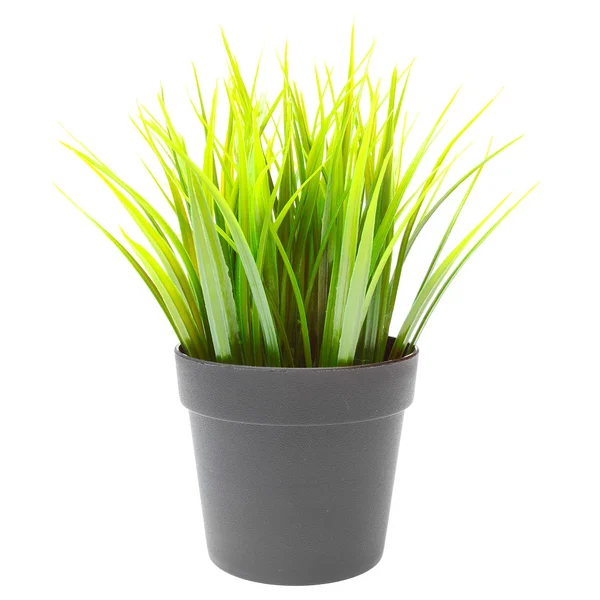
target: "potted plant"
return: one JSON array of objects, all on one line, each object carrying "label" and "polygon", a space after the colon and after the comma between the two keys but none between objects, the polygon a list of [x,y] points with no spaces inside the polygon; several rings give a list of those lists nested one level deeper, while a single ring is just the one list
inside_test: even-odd
[{"label": "potted plant", "polygon": [[[281,85],[271,100],[257,93],[257,78],[248,86],[228,45],[229,77],[225,83],[225,120],[219,122],[217,86],[210,104],[206,103],[196,76],[197,99],[191,103],[203,131],[204,151],[194,156],[169,113],[161,91],[158,116],[141,106],[134,122],[156,162],[149,170],[156,185],[156,198],[142,196],[80,142],[65,144],[107,184],[139,229],[137,241],[124,232],[121,241],[84,212],[116,246],[142,278],[172,326],[179,341],[175,353],[181,401],[190,412],[209,555],[218,566],[234,575],[265,583],[297,585],[332,582],[358,575],[374,566],[382,557],[404,409],[412,403],[418,359],[417,341],[443,293],[472,253],[530,192],[506,206],[507,197],[451,247],[448,239],[485,166],[517,140],[493,147],[460,175],[451,177],[462,137],[492,102],[488,103],[433,154],[443,121],[455,99],[455,93],[410,154],[406,143],[413,127],[403,107],[411,69],[394,70],[384,87],[368,78],[369,53],[357,62],[352,41],[347,79],[336,87],[331,71],[316,72],[315,111],[308,111],[303,94],[290,78],[286,51],[281,61]],[[392,314],[414,243],[441,206],[455,202],[399,331],[390,332]]]}]

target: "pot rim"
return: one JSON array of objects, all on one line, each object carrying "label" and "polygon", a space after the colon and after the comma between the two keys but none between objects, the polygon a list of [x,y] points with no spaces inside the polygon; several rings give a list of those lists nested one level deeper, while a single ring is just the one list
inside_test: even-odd
[{"label": "pot rim", "polygon": [[224,363],[191,357],[183,352],[180,343],[175,346],[175,354],[180,358],[193,362],[213,367],[213,366],[239,370],[286,373],[287,372],[305,372],[320,373],[336,371],[364,369],[382,368],[413,359],[417,357],[419,353],[419,349],[416,345],[414,350],[408,355],[396,359],[373,363],[333,367],[281,367],[263,366],[245,365],[230,363]]}]

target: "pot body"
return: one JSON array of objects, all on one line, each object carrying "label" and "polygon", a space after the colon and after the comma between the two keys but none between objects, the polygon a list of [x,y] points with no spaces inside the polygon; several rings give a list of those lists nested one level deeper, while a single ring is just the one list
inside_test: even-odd
[{"label": "pot body", "polygon": [[191,359],[176,349],[176,358],[181,401],[190,411],[194,445],[208,549],[212,561],[224,571],[246,579],[270,584],[305,585],[333,582],[359,575],[376,565],[383,553],[404,410],[412,403],[417,365],[416,353],[404,359],[357,367],[292,369],[227,365]]}]

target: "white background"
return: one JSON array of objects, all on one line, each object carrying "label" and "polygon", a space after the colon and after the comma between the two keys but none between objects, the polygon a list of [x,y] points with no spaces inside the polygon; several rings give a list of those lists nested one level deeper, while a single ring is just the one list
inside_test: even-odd
[{"label": "white background", "polygon": [[[99,1],[6,2],[0,9],[0,304],[0,597],[7,600],[38,599],[348,598],[467,599],[600,599],[600,435],[598,278],[600,198],[598,193],[599,117],[597,19],[593,2],[451,0],[332,2],[326,0],[221,2],[103,0]],[[194,60],[207,86],[226,72],[218,25],[223,25],[248,77],[261,50],[265,53],[264,90],[278,77],[273,53],[289,39],[292,66],[300,85],[309,85],[314,60],[345,68],[350,26],[354,17],[360,50],[377,40],[373,71],[382,74],[417,57],[407,106],[429,124],[458,84],[464,84],[449,126],[453,131],[503,85],[504,92],[470,138],[484,145],[493,132],[499,144],[524,131],[527,138],[489,169],[474,209],[541,180],[542,186],[482,248],[453,285],[422,337],[417,396],[406,416],[385,556],[377,568],[354,580],[310,589],[261,586],[231,577],[212,566],[206,553],[187,414],[178,402],[172,351],[175,340],[157,306],[126,262],[51,186],[56,181],[110,226],[121,216],[107,190],[57,144],[61,122],[134,181],[144,179],[138,158],[142,145],[128,119],[138,99],[151,104],[161,81],[177,114],[189,114],[184,86],[192,84],[190,62]]]}]

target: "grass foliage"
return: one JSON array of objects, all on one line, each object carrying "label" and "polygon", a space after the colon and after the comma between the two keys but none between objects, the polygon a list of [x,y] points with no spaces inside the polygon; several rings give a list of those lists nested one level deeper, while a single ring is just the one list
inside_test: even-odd
[{"label": "grass foliage", "polygon": [[226,94],[226,127],[220,135],[217,125],[217,88],[209,105],[203,97],[197,76],[193,106],[204,135],[203,153],[197,158],[190,154],[167,109],[164,94],[160,92],[158,115],[140,107],[134,123],[156,160],[151,174],[159,201],[142,196],[85,146],[76,141],[64,144],[106,183],[138,228],[139,242],[123,231],[120,240],[87,214],[137,271],[161,307],[187,354],[196,358],[237,364],[301,367],[312,366],[333,367],[384,361],[392,315],[406,264],[416,239],[442,204],[455,201],[455,209],[433,254],[414,299],[396,337],[390,356],[396,358],[412,352],[437,303],[466,260],[527,195],[508,205],[507,197],[450,249],[446,244],[484,166],[517,140],[493,149],[450,183],[446,178],[459,153],[456,145],[492,102],[488,103],[433,156],[432,146],[455,99],[453,95],[411,156],[404,147],[412,128],[403,106],[411,69],[394,70],[385,87],[368,78],[370,53],[356,61],[353,34],[347,76],[341,89],[335,88],[330,70],[316,71],[316,111],[310,116],[302,93],[290,78],[286,52],[280,60],[282,75],[279,94],[270,102],[256,93],[256,78],[248,87],[225,40],[230,74],[223,86]]}]

